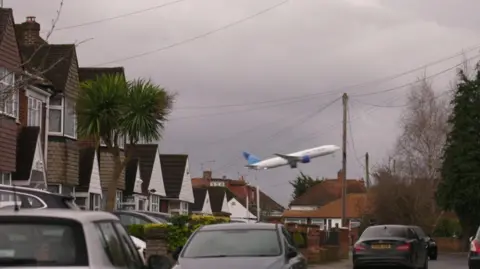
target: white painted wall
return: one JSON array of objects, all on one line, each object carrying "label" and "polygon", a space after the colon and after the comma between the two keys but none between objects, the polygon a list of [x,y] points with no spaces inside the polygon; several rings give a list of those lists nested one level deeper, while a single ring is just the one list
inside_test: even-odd
[{"label": "white painted wall", "polygon": [[318,208],[317,206],[298,206],[292,205],[294,206],[290,206],[290,210],[298,210],[305,211],[314,210]]},{"label": "white painted wall", "polygon": [[40,132],[37,139],[35,151],[34,153],[34,157],[32,165],[32,169],[35,170],[40,171],[44,174],[43,175],[45,186],[47,185],[47,181],[45,169],[45,164],[44,155],[42,151],[40,136],[41,138],[41,132]]},{"label": "white painted wall", "polygon": [[179,196],[179,200],[191,203],[194,203],[193,187],[192,186],[189,164],[188,158],[187,158],[182,184]]},{"label": "white painted wall", "polygon": [[136,175],[135,179],[133,192],[138,194],[142,193],[142,186],[143,180],[141,179],[140,172],[140,168],[138,163],[137,165]]},{"label": "white painted wall", "polygon": [[202,209],[202,213],[207,214],[212,214],[211,203],[210,204],[210,199],[208,191],[206,191],[206,195],[204,201],[203,207]]},{"label": "white painted wall", "polygon": [[256,216],[250,212],[247,212],[246,208],[235,198],[233,198],[229,200],[231,201],[227,201],[228,206],[231,214],[230,218],[233,219],[239,219],[252,218],[256,218]]},{"label": "white painted wall", "polygon": [[228,195],[224,194],[224,198],[223,198],[221,211],[226,213],[230,213],[229,205],[228,203],[227,196]]},{"label": "white painted wall", "polygon": [[91,175],[89,187],[88,192],[91,193],[100,194],[101,198],[102,196],[102,191],[100,177],[99,168],[99,164],[97,156],[97,152],[95,152],[94,155],[93,165]]},{"label": "white painted wall", "polygon": [[158,195],[162,196],[166,196],[165,188],[161,166],[159,153],[158,150],[157,151],[153,165],[151,177],[149,184],[148,189],[149,190],[155,189],[156,190],[155,194]]}]

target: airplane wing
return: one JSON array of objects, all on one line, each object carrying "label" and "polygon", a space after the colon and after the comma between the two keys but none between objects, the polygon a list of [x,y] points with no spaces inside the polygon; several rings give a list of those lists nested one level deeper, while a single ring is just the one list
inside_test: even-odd
[{"label": "airplane wing", "polygon": [[288,155],[275,153],[274,155],[275,155],[284,159],[290,162],[302,161],[300,157]]}]

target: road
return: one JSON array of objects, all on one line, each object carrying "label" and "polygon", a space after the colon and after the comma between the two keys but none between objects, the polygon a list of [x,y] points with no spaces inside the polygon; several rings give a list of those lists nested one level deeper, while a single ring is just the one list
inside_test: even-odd
[{"label": "road", "polygon": [[[468,269],[467,262],[467,257],[465,253],[459,254],[445,254],[439,253],[438,260],[434,261],[429,261],[429,269]],[[322,265],[309,266],[310,269],[352,269],[352,265],[351,261],[346,260],[336,263],[334,263]]]}]

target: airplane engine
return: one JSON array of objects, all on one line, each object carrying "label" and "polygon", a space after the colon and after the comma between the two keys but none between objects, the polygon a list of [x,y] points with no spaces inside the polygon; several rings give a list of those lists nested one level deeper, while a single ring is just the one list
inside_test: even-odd
[{"label": "airplane engine", "polygon": [[301,163],[309,163],[310,161],[310,157],[308,156],[303,156],[301,160]]}]

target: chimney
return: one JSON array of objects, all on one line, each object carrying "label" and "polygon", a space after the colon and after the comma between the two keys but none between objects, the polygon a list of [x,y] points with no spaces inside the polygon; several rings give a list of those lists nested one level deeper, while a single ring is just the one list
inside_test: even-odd
[{"label": "chimney", "polygon": [[343,174],[342,169],[340,169],[337,174],[337,180],[340,182],[342,182],[343,178]]},{"label": "chimney", "polygon": [[203,174],[203,179],[210,181],[211,181],[212,177],[212,171],[204,171]]},{"label": "chimney", "polygon": [[36,17],[34,16],[28,16],[25,22],[23,22],[20,26],[21,28],[22,38],[23,39],[19,41],[24,45],[34,45],[39,43],[41,39],[40,36],[40,24],[36,22]]}]

